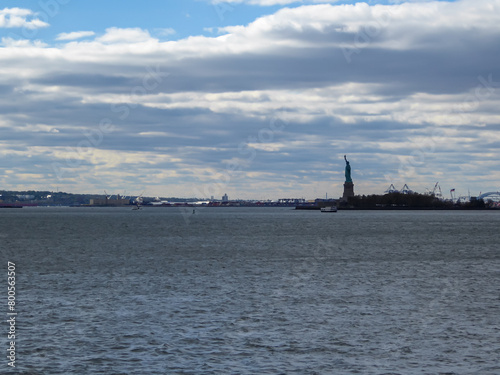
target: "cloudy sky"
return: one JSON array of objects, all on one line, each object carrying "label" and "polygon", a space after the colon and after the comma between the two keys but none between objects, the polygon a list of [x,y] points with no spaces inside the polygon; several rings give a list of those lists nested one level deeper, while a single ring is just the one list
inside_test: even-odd
[{"label": "cloudy sky", "polygon": [[500,190],[500,0],[418,1],[224,0],[140,1],[6,0],[0,14],[0,189],[28,189],[91,193],[109,192],[171,197],[219,197],[226,193],[232,198],[259,199],[269,198],[341,196],[344,179],[344,153],[351,163],[356,194],[382,193],[391,183],[424,192],[438,181],[447,197],[452,187],[461,195]]}]

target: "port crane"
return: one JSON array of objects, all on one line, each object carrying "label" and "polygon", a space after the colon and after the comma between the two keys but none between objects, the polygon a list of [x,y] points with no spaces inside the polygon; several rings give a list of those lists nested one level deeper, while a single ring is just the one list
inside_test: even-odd
[{"label": "port crane", "polygon": [[400,192],[404,194],[412,194],[413,192],[406,183],[401,190]]},{"label": "port crane", "polygon": [[395,193],[400,192],[395,188],[394,184],[391,184],[389,188],[384,192],[387,193]]},{"label": "port crane", "polygon": [[391,184],[389,188],[384,192],[386,193],[397,193],[408,194],[412,194],[413,192],[408,186],[405,182],[405,184],[401,190],[397,190],[394,185],[395,184]]},{"label": "port crane", "polygon": [[433,188],[432,195],[439,199],[442,199],[443,197],[441,188],[438,181]]},{"label": "port crane", "polygon": [[107,190],[104,190],[105,196],[105,201],[107,205],[108,203],[109,198],[111,198],[111,196],[108,196],[107,192],[105,191]]}]

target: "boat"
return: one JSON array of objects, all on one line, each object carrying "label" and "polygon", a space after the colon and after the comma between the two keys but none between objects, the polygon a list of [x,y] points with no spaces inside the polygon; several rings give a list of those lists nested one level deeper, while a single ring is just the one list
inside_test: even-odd
[{"label": "boat", "polygon": [[321,212],[337,212],[337,207],[335,206],[329,206],[327,207],[323,207],[321,208]]}]

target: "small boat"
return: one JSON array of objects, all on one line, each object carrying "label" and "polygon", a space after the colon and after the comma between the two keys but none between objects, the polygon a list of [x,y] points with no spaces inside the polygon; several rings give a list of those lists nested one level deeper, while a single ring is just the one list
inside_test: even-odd
[{"label": "small boat", "polygon": [[327,207],[323,207],[321,208],[321,212],[337,212],[337,207],[335,206],[329,206]]}]

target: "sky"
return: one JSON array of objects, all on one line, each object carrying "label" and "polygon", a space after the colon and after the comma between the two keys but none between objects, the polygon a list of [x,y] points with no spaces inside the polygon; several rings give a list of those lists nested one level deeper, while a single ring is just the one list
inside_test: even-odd
[{"label": "sky", "polygon": [[500,190],[500,0],[411,1],[231,0],[136,1],[6,0],[0,8],[0,190],[46,190],[79,193],[120,193],[167,197],[222,197],[226,192],[230,199],[258,199],[339,197],[343,193],[345,154],[351,164],[355,194],[381,194],[392,184],[425,193],[438,182],[446,198],[452,189],[462,196]]}]

